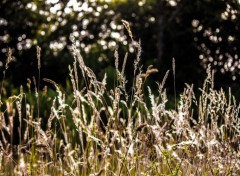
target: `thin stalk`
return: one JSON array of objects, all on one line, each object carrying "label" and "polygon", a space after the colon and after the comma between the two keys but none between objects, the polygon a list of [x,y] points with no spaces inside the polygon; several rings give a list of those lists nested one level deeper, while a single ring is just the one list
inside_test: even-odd
[{"label": "thin stalk", "polygon": [[40,60],[41,54],[41,49],[38,45],[37,48],[37,53],[38,67],[38,81],[37,96],[38,94],[37,99],[37,107],[38,111],[37,109],[37,116],[39,121],[40,115],[40,99],[39,95],[40,91],[40,80],[41,70],[40,72],[41,68],[41,58]]}]

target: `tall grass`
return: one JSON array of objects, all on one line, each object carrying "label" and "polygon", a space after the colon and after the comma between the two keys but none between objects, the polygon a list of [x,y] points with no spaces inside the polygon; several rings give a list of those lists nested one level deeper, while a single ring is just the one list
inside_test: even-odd
[{"label": "tall grass", "polygon": [[[106,89],[107,81],[107,75],[104,76],[103,80],[99,80],[91,69],[85,64],[81,54],[75,45],[74,39],[71,50],[74,58],[73,66],[69,66],[69,73],[72,86],[72,92],[73,96],[67,99],[65,94],[58,84],[51,80],[45,78],[44,81],[55,87],[57,94],[52,101],[46,125],[41,122],[45,119],[40,116],[39,83],[38,79],[36,94],[37,107],[27,101],[28,95],[21,89],[20,94],[5,98],[1,103],[0,130],[0,175],[124,175],[240,175],[240,154],[239,149],[240,135],[239,106],[229,90],[228,95],[222,90],[214,90],[213,72],[209,66],[207,76],[200,91],[202,95],[196,98],[192,86],[187,84],[174,109],[166,109],[166,104],[168,100],[164,85],[168,75],[168,71],[162,82],[158,84],[158,94],[153,94],[151,88],[145,82],[149,75],[159,71],[151,66],[144,72],[139,65],[141,56],[141,43],[134,41],[132,34],[127,22],[123,21],[134,44],[136,53],[136,59],[134,63],[134,79],[132,83],[127,83],[125,72],[128,54],[121,60],[116,49],[114,56],[115,61],[117,85],[111,90]],[[40,80],[40,47],[37,52],[39,76]],[[86,85],[81,87],[79,82],[82,78]],[[126,84],[132,84],[131,90],[126,90]],[[18,136],[19,140],[17,145],[12,142]],[[173,71],[175,76],[175,64],[173,60]],[[146,86],[149,92],[143,92]],[[119,62],[124,63],[120,69]],[[19,134],[14,134],[15,128]]]}]

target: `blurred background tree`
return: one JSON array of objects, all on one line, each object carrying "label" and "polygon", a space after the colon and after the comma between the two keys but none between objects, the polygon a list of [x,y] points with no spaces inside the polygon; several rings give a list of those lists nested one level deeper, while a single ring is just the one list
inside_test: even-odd
[{"label": "blurred background tree", "polygon": [[[141,39],[143,51],[142,59],[143,69],[152,64],[159,69],[159,73],[152,76],[154,81],[160,81],[167,70],[171,69],[172,57],[176,59],[176,77],[177,89],[181,92],[185,82],[200,85],[205,77],[205,69],[209,63],[216,72],[216,87],[224,87],[231,86],[237,93],[238,81],[240,72],[239,49],[239,11],[239,1],[235,0],[197,0],[193,1],[189,0],[86,0],[82,1],[72,0],[50,0],[42,1],[18,0],[14,1],[10,0],[1,0],[0,5],[0,64],[3,71],[4,67],[8,48],[12,48],[15,61],[11,65],[13,71],[7,75],[11,78],[15,86],[25,83],[27,78],[30,78],[37,73],[36,44],[42,47],[42,68],[41,75],[64,85],[68,74],[68,65],[73,61],[69,47],[71,43],[68,36],[74,36],[76,40],[76,44],[79,48],[85,59],[86,64],[101,76],[106,71],[112,74],[114,63],[113,50],[119,46],[120,56],[122,58],[125,52],[134,53],[131,41],[128,36],[121,22],[122,19],[129,21],[135,40]],[[135,54],[130,53],[128,63],[130,66]],[[171,89],[173,80],[169,77],[167,86]],[[128,71],[130,76],[131,66]]]}]

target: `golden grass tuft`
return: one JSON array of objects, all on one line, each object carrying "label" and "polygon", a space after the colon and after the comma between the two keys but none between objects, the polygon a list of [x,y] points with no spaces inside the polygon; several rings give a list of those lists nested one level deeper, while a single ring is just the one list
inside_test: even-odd
[{"label": "golden grass tuft", "polygon": [[[196,97],[192,86],[187,84],[174,109],[167,109],[166,105],[168,101],[166,90],[164,87],[169,71],[165,75],[162,82],[158,84],[158,94],[154,94],[145,81],[150,74],[159,72],[150,65],[144,74],[139,66],[141,53],[140,42],[135,42],[128,23],[123,21],[131,39],[135,43],[136,59],[134,63],[134,77],[131,90],[126,90],[126,76],[124,72],[127,60],[128,54],[124,56],[121,73],[118,68],[120,60],[117,49],[114,53],[115,61],[117,85],[111,90],[107,89],[106,74],[101,82],[91,69],[85,65],[83,57],[73,42],[72,51],[74,58],[73,66],[69,66],[70,78],[72,85],[72,96],[66,96],[62,88],[56,83],[49,79],[43,79],[48,83],[55,86],[57,95],[52,99],[49,114],[45,114],[48,122],[44,123],[38,112],[42,110],[39,105],[41,91],[36,88],[36,97],[37,104],[31,104],[27,100],[30,95],[21,90],[19,95],[8,97],[2,103],[0,115],[0,175],[109,175],[221,175],[240,175],[240,152],[239,148],[240,134],[239,105],[231,92],[227,94],[222,90],[214,90],[213,73],[209,67],[207,71],[207,77],[201,89],[201,95]],[[40,48],[37,47],[38,68],[40,73]],[[15,145],[13,141],[18,136],[20,142]],[[78,85],[82,78],[85,82],[84,86]],[[175,78],[175,60],[173,60],[173,70]],[[30,89],[31,80],[29,78],[27,87]],[[148,87],[148,93],[143,92],[144,87]],[[39,86],[34,78],[35,87]],[[17,127],[18,134],[13,133]],[[47,96],[46,88],[43,96]]]}]

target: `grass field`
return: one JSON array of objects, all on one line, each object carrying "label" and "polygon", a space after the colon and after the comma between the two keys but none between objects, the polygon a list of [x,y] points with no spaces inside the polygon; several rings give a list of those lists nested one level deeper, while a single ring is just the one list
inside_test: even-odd
[{"label": "grass field", "polygon": [[[50,86],[54,86],[56,96],[49,100],[49,106],[41,104],[45,91],[40,91],[41,69],[41,48],[37,48],[38,67],[39,73],[38,78],[33,81],[35,89],[35,96],[21,88],[19,94],[4,98],[4,80],[2,80],[1,97],[0,138],[0,175],[90,175],[94,176],[107,175],[170,175],[182,175],[186,176],[195,175],[240,175],[240,153],[239,149],[240,137],[239,105],[229,90],[226,94],[223,90],[214,90],[214,75],[209,66],[207,72],[207,77],[200,89],[201,95],[196,98],[191,84],[186,86],[178,101],[175,99],[175,108],[169,109],[165,107],[168,99],[164,85],[169,74],[175,75],[175,64],[174,59],[172,71],[167,72],[162,82],[158,83],[158,90],[153,90],[145,84],[149,75],[158,71],[150,65],[146,71],[141,70],[139,63],[141,56],[141,44],[134,41],[136,58],[134,62],[134,81],[126,83],[125,67],[127,63],[127,55],[123,58],[119,58],[117,49],[115,53],[116,81],[114,88],[110,90],[106,89],[107,81],[107,74],[102,80],[98,80],[93,71],[85,65],[84,60],[73,42],[72,49],[74,62],[69,68],[72,90],[71,95],[66,96],[65,92],[54,80],[44,79]],[[11,50],[9,50],[5,72],[10,72],[8,65],[11,60]],[[84,80],[85,86],[80,86],[79,80]],[[130,91],[126,89],[126,84],[131,85]],[[40,115],[46,110],[44,118]],[[30,90],[30,80],[28,86]]]}]

